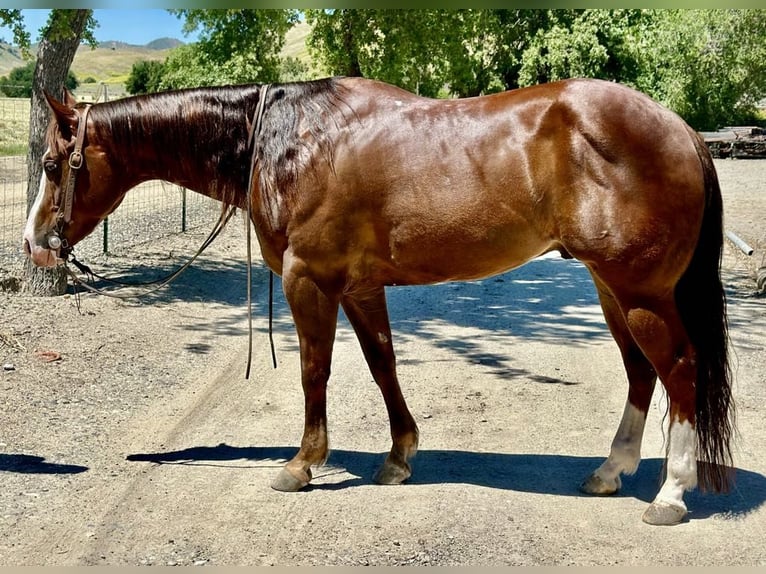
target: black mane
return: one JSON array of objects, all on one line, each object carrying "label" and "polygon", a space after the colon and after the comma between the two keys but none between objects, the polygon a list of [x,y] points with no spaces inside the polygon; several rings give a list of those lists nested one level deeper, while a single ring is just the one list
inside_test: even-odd
[{"label": "black mane", "polygon": [[276,84],[270,87],[259,142],[258,165],[260,169],[260,188],[265,204],[271,207],[265,214],[268,219],[273,213],[278,195],[286,196],[293,192],[300,176],[316,166],[318,162],[325,162],[332,168],[335,135],[339,127],[346,122],[340,106],[344,101],[342,86],[333,78],[315,81],[284,84]]},{"label": "black mane", "polygon": [[[252,152],[247,143],[248,127],[253,117],[262,84],[184,89],[130,97],[93,106],[90,115],[99,141],[113,141],[117,150],[145,150],[144,155],[152,158],[152,170],[157,179],[170,179],[170,171],[188,174],[189,184],[204,176],[210,180],[208,194],[228,204],[243,204]],[[268,93],[259,144],[260,187],[268,202],[278,193],[289,193],[302,170],[314,162],[317,149],[331,162],[329,135],[336,127],[337,120],[333,119],[339,96],[339,85],[333,78],[320,80],[271,85]],[[143,166],[135,164],[135,158],[126,153],[122,160],[125,170],[141,170]]]}]

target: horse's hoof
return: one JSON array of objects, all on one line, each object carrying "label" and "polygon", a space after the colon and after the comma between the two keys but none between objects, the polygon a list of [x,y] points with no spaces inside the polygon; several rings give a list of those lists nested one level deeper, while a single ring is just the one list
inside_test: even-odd
[{"label": "horse's hoof", "polygon": [[270,486],[277,491],[286,492],[296,492],[300,490],[308,484],[312,477],[311,471],[309,468],[306,472],[300,471],[301,477],[295,476],[292,471],[288,470],[287,467],[283,467],[278,476],[273,481]]},{"label": "horse's hoof", "polygon": [[386,485],[390,485],[401,484],[411,476],[411,468],[409,464],[405,462],[404,466],[392,463],[388,458],[374,476],[374,480],[377,484]]},{"label": "horse's hoof", "polygon": [[666,526],[678,524],[686,517],[687,511],[684,507],[670,504],[665,502],[653,502],[643,514],[642,519],[645,523],[652,525],[666,525]]},{"label": "horse's hoof", "polygon": [[613,483],[609,483],[602,479],[601,477],[594,473],[587,478],[580,486],[580,491],[587,494],[603,496],[615,494],[621,486],[621,482],[619,476],[616,477]]}]

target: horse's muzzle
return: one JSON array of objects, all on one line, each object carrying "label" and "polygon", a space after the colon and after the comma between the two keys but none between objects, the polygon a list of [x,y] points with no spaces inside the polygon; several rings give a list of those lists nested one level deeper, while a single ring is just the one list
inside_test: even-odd
[{"label": "horse's muzzle", "polygon": [[27,238],[23,238],[23,251],[32,261],[36,266],[43,267],[55,267],[61,260],[58,254],[58,249],[53,249],[40,246],[32,243]]}]

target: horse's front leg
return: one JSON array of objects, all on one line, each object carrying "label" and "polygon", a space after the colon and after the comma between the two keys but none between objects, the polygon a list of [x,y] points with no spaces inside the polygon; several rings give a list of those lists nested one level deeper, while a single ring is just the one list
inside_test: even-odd
[{"label": "horse's front leg", "polygon": [[392,338],[386,303],[384,288],[381,286],[362,293],[345,293],[341,301],[344,310],[356,333],[371,372],[382,393],[388,412],[393,443],[391,450],[383,465],[374,478],[379,484],[399,484],[411,476],[411,468],[408,460],[416,453],[418,445],[418,429],[414,419],[408,409],[397,378]]},{"label": "horse's front leg", "polygon": [[329,454],[327,433],[326,394],[339,305],[338,298],[323,292],[311,278],[300,274],[300,265],[285,265],[283,273],[283,288],[291,310],[299,340],[302,383],[305,401],[305,416],[304,431],[299,452],[285,466],[272,484],[272,488],[282,491],[297,491],[308,484],[312,477],[310,466],[324,464]]}]

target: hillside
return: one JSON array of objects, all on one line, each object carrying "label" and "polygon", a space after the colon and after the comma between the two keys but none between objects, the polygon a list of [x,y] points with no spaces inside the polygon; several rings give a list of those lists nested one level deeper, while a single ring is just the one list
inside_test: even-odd
[{"label": "hillside", "polygon": [[[86,45],[80,46],[72,64],[71,69],[81,82],[91,77],[96,82],[112,83],[117,82],[125,82],[135,62],[139,60],[164,60],[171,49],[183,44],[179,40],[167,38],[155,40],[145,46],[136,46],[114,41],[101,43],[98,47],[94,49]],[[0,43],[0,76],[5,76],[15,68],[25,66],[28,62],[23,59],[19,50],[11,45]],[[31,49],[33,55],[36,51],[35,45]]]},{"label": "hillside", "polygon": [[86,94],[93,95],[99,90],[101,83],[108,84],[111,96],[124,95],[124,83],[128,78],[135,62],[142,60],[155,60],[164,61],[171,49],[153,49],[146,46],[137,46],[116,42],[104,42],[96,50],[84,45],[79,48],[72,64],[71,69],[81,83],[76,96],[81,97]]},{"label": "hillside", "polygon": [[25,62],[22,58],[19,50],[16,48],[6,43],[0,42],[0,76],[6,76],[13,69],[19,67],[24,66]]},{"label": "hillside", "polygon": [[[156,60],[163,61],[171,50],[183,44],[180,40],[169,38],[160,38],[144,46],[138,46],[116,41],[102,42],[95,50],[85,44],[79,48],[71,68],[81,84],[77,95],[94,95],[101,87],[101,83],[107,84],[112,95],[121,94],[124,90],[123,84],[127,79],[135,62],[142,60]],[[284,47],[282,51],[283,55],[297,58],[313,68],[305,42],[311,26],[301,21],[287,33]],[[0,43],[0,76],[6,75],[14,68],[23,66],[27,63],[22,59],[19,50],[7,44]]]},{"label": "hillside", "polygon": [[311,26],[305,22],[299,22],[287,32],[285,39],[285,43],[282,50],[282,55],[286,57],[294,57],[312,67],[312,62],[306,44],[307,38],[311,30]]}]

